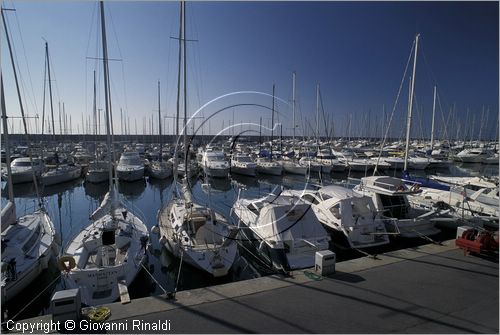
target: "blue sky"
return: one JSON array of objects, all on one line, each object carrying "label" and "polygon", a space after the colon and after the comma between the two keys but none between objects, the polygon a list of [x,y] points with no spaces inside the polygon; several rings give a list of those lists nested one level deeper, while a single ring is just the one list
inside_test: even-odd
[{"label": "blue sky", "polygon": [[[297,72],[297,134],[311,134],[315,127],[316,84],[320,86],[328,127],[334,127],[334,136],[379,136],[393,107],[415,34],[421,33],[416,80],[416,107],[412,137],[430,136],[433,84],[437,83],[441,106],[437,112],[436,136],[445,136],[443,124],[447,123],[447,137],[473,138],[494,136],[498,122],[499,61],[498,2],[187,2],[187,37],[198,41],[188,43],[188,108],[190,115],[203,104],[223,94],[240,91],[257,91],[270,94],[275,83],[277,97],[290,102],[292,95],[292,70]],[[6,12],[23,84],[26,111],[31,115],[42,114],[44,55],[44,37],[49,43],[54,86],[55,115],[58,119],[58,101],[64,102],[67,115],[71,115],[73,133],[77,133],[92,113],[92,71],[96,68],[101,79],[101,64],[88,57],[100,57],[97,2],[6,2],[3,7],[17,8],[16,12]],[[157,79],[162,81],[162,114],[167,117],[175,114],[178,42],[170,37],[178,35],[179,4],[175,2],[149,1],[126,2],[105,2],[109,57],[122,60],[111,62],[112,97],[115,133],[121,133],[120,107],[128,120],[130,133],[150,132],[150,120],[154,120],[152,132],[157,133]],[[264,125],[270,125],[270,110],[258,107],[235,107],[212,118],[203,133],[214,133],[233,122],[258,122],[262,116]],[[5,38],[2,33],[2,62],[8,115],[20,115]],[[216,101],[203,111],[205,117],[219,109],[237,103],[271,104],[271,97],[255,94],[239,94]],[[394,116],[390,134],[395,137],[401,136],[407,108],[407,77]],[[284,133],[291,134],[292,114],[289,104],[278,103],[277,108]],[[168,134],[172,132],[173,119],[165,119]],[[324,119],[320,118],[320,134],[325,134]],[[103,107],[103,93],[98,93],[98,106]],[[19,130],[19,120],[14,120],[14,131]],[[60,129],[56,119],[56,133]]]}]

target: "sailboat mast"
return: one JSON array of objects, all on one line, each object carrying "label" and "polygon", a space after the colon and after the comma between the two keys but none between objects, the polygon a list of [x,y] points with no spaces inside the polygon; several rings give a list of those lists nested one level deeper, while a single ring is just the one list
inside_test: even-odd
[{"label": "sailboat mast", "polygon": [[292,116],[293,128],[293,132],[292,147],[294,151],[295,142],[296,126],[295,115],[295,111],[296,95],[295,97],[296,91],[296,75],[295,70],[292,74]]},{"label": "sailboat mast", "polygon": [[103,1],[100,1],[101,17],[101,31],[102,37],[103,59],[104,82],[105,96],[105,111],[106,125],[107,135],[108,157],[109,181],[109,191],[111,192],[113,189],[113,165],[111,152],[114,151],[111,145],[110,115],[110,101],[108,85],[109,76],[107,46],[105,25],[105,21],[104,8]]},{"label": "sailboat mast", "polygon": [[184,135],[185,171],[186,175],[185,176],[187,180],[188,176],[188,152],[187,129],[187,66],[186,62],[187,58],[186,41],[186,22],[185,5],[185,1],[182,1],[182,29],[183,35],[182,33],[183,55],[183,73],[184,79],[183,77],[184,111],[184,120],[183,124],[184,128]]},{"label": "sailboat mast", "polygon": [[94,132],[95,138],[94,136],[95,142],[94,141],[95,152],[95,160],[98,161],[97,154],[98,153],[97,146],[97,124],[96,97],[96,72],[94,69],[93,74],[93,100],[93,108],[94,128]]},{"label": "sailboat mast", "polygon": [[316,97],[316,140],[317,148],[319,151],[319,84],[317,84]]},{"label": "sailboat mast", "polygon": [[5,100],[4,91],[3,80],[3,76],[0,71],[0,78],[1,112],[2,121],[5,147],[6,161],[7,175],[8,173],[7,184],[9,200],[14,205],[14,198],[12,178],[11,168],[10,151],[7,120]]},{"label": "sailboat mast", "polygon": [[436,84],[434,87],[433,102],[432,122],[431,129],[431,140],[430,147],[431,145],[431,150],[433,150],[434,140],[434,136],[435,120],[435,116],[436,98],[436,93],[437,89]]},{"label": "sailboat mast", "polygon": [[[180,4],[179,29],[179,39],[178,66],[177,91],[176,108],[175,131],[175,137],[178,143],[174,147],[174,168],[173,166],[174,174],[174,185],[177,180],[178,172],[178,152],[177,150],[179,142],[179,128],[180,106],[181,79],[182,45],[182,28],[183,8],[182,1]],[[175,187],[171,189],[175,190]]]},{"label": "sailboat mast", "polygon": [[[34,168],[32,155],[31,146],[28,135],[26,120],[25,116],[24,109],[21,97],[21,91],[20,91],[18,78],[14,60],[12,48],[8,31],[4,15],[4,11],[2,8],[1,12],[2,20],[6,36],[11,62],[12,67],[14,76],[20,109],[22,118],[22,122],[24,127],[25,139],[28,146],[28,150],[30,161],[31,168],[33,169],[33,181],[38,201],[39,206],[41,209],[43,205],[39,194],[38,185],[34,171]],[[7,131],[7,129],[4,130]]]},{"label": "sailboat mast", "polygon": [[50,106],[51,110],[52,126],[53,140],[55,143],[55,123],[54,119],[53,102],[52,95],[51,78],[50,63],[48,47],[48,42],[45,43],[46,59],[47,65],[49,90]]},{"label": "sailboat mast", "polygon": [[414,58],[412,75],[411,82],[411,87],[409,100],[408,113],[407,123],[406,136],[405,159],[404,160],[404,170],[407,171],[408,159],[409,146],[410,138],[411,124],[413,101],[415,82],[416,69],[417,59],[418,46],[419,38],[420,34],[417,34],[415,38],[415,45]]},{"label": "sailboat mast", "polygon": [[273,142],[274,124],[274,115],[275,91],[275,84],[273,84],[272,101],[272,112],[271,131],[271,140],[270,157],[270,161],[272,161],[273,155]]},{"label": "sailboat mast", "polygon": [[160,99],[160,81],[158,81],[158,109],[159,127],[159,150],[159,162],[163,161],[162,160],[162,128],[161,123],[162,125],[161,118]]}]

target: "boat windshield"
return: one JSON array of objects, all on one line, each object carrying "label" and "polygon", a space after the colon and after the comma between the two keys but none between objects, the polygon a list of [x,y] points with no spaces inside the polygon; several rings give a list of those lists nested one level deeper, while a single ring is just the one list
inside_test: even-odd
[{"label": "boat windshield", "polygon": [[[31,162],[29,161],[14,161],[13,164],[13,166],[20,167],[27,167],[31,166]],[[33,161],[33,164],[35,165],[38,163],[35,161]]]},{"label": "boat windshield", "polygon": [[352,212],[356,214],[363,215],[363,216],[371,214],[373,210],[369,201],[356,200],[351,202],[352,208]]},{"label": "boat windshield", "polygon": [[141,165],[137,157],[123,157],[120,159],[120,163],[124,165]]},{"label": "boat windshield", "polygon": [[224,160],[224,157],[225,156],[217,154],[219,155],[213,155],[207,156],[207,160],[210,161],[220,161]]},{"label": "boat windshield", "polygon": [[236,156],[236,160],[239,162],[252,162],[251,158],[247,156],[238,156],[237,158]]}]

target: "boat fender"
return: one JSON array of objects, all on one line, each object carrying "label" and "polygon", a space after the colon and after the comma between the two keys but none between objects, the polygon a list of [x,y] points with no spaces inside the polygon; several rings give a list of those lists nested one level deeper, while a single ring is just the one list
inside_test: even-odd
[{"label": "boat fender", "polygon": [[76,267],[76,263],[75,259],[71,256],[63,256],[58,259],[58,268],[62,271],[69,272]]}]

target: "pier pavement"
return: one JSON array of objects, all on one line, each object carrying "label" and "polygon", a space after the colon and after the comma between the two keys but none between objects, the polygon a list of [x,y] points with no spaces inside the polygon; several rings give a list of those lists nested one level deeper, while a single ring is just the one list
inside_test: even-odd
[{"label": "pier pavement", "polygon": [[[178,292],[175,299],[159,296],[137,299],[128,304],[115,303],[106,306],[111,309],[111,317],[101,325],[101,329],[92,328],[87,324],[82,324],[85,333],[428,333],[499,333],[499,278],[498,261],[470,255],[455,247],[454,240],[448,240],[441,245],[431,244],[380,254],[376,259],[365,257],[337,263],[335,274],[322,277],[313,274],[312,269],[292,272],[289,276],[275,275],[221,285]],[[20,321],[20,323],[50,322],[51,315]]]}]

